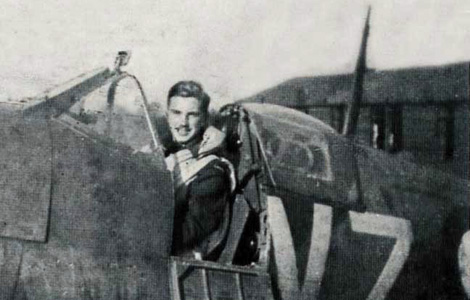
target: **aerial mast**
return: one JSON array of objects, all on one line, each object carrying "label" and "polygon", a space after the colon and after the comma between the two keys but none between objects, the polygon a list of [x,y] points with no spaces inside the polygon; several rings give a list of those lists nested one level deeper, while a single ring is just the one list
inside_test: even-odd
[{"label": "aerial mast", "polygon": [[354,74],[353,91],[351,102],[347,106],[347,110],[346,112],[342,130],[342,134],[348,136],[353,136],[356,130],[360,109],[361,99],[362,101],[364,76],[367,70],[366,61],[366,56],[367,44],[369,32],[369,28],[371,7],[369,5],[368,9],[367,16],[365,24],[363,31],[359,55],[358,57]]}]

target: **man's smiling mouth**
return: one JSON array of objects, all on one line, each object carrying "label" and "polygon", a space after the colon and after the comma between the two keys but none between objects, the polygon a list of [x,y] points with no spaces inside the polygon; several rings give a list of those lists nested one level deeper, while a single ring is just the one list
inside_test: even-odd
[{"label": "man's smiling mouth", "polygon": [[189,128],[182,127],[184,128],[177,128],[176,131],[177,131],[179,135],[184,135],[182,136],[188,135],[190,131]]}]

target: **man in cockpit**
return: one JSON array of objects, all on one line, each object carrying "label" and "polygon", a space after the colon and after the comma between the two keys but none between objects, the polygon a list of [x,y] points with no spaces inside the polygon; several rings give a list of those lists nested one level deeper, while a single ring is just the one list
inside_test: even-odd
[{"label": "man in cockpit", "polygon": [[220,156],[225,140],[225,134],[214,127],[208,125],[208,111],[210,99],[199,83],[192,81],[182,81],[175,84],[169,91],[167,99],[167,116],[172,138],[171,144],[165,146],[165,154],[168,167],[173,173],[175,189],[175,216],[172,251],[174,255],[192,256],[199,259],[204,258],[212,252],[216,246],[213,241],[219,239],[224,234],[228,207],[230,194],[234,189],[233,168],[229,162]]}]

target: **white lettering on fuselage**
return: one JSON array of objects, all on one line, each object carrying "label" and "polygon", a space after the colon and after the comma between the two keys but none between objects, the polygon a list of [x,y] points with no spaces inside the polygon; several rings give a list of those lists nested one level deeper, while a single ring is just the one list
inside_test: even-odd
[{"label": "white lettering on fuselage", "polygon": [[411,222],[405,219],[379,214],[365,213],[349,212],[352,230],[355,232],[394,238],[396,242],[384,267],[377,281],[368,296],[367,300],[380,300],[385,298],[393,285],[409,255],[413,237]]},{"label": "white lettering on fuselage", "polygon": [[[283,203],[279,197],[268,196],[268,212],[274,251],[274,257],[277,269],[277,280],[282,299],[316,299],[320,290],[322,280],[325,270],[331,240],[332,222],[332,207],[315,203],[314,207],[313,226],[311,236],[311,244],[306,268],[307,273],[302,287],[299,281],[293,238]],[[361,233],[394,238],[396,242],[382,271],[367,298],[376,300],[385,299],[401,270],[409,254],[413,238],[411,222],[405,219],[384,215],[368,213],[351,212],[349,214],[352,231]]]},{"label": "white lettering on fuselage", "polygon": [[332,207],[320,204],[314,204],[313,228],[305,278],[303,287],[299,284],[298,273],[296,262],[296,256],[292,236],[284,207],[282,201],[279,197],[268,196],[268,210],[273,242],[275,261],[276,261],[278,281],[282,299],[315,299],[320,291],[321,282],[325,269],[330,244],[332,224]]}]

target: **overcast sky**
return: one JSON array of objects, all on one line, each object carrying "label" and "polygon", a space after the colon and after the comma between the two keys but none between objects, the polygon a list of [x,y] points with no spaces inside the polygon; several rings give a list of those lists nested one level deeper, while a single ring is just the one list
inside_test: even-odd
[{"label": "overcast sky", "polygon": [[370,68],[385,69],[424,65],[433,65],[470,60],[470,0],[441,0],[363,1],[341,0],[334,1],[304,0],[241,0],[237,1],[199,0],[176,1],[172,0],[82,0],[70,1],[48,0],[35,1],[1,0],[0,21],[0,40],[2,47],[0,63],[0,99],[17,99],[35,95],[48,88],[94,68],[112,65],[117,50],[132,49],[132,57],[128,70],[140,78],[151,100],[162,101],[171,85],[180,79],[195,79],[203,84],[217,104],[225,103],[254,94],[293,77],[352,72],[356,60],[367,6],[372,5],[371,27],[367,63]]}]

